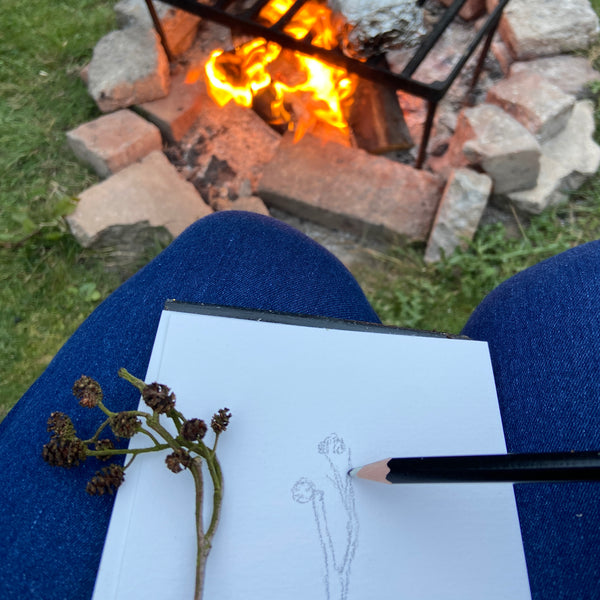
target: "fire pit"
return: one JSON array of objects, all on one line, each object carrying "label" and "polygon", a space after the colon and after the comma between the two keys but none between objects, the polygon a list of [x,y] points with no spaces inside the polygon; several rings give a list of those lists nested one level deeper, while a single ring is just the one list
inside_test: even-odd
[{"label": "fire pit", "polygon": [[[152,0],[120,0],[138,15],[98,42],[89,68],[88,89],[102,111],[110,113],[69,133],[69,142],[77,154],[107,179],[80,194],[79,206],[68,222],[83,245],[100,247],[122,243],[126,227],[166,228],[173,236],[194,220],[214,210],[242,209],[266,213],[275,209],[326,227],[356,234],[362,239],[428,242],[426,257],[433,260],[473,235],[484,211],[499,205],[530,214],[562,201],[599,167],[600,150],[593,141],[593,106],[586,98],[588,81],[600,78],[584,58],[565,54],[588,46],[598,34],[598,20],[587,0],[569,0],[568,8],[559,0],[487,0],[490,11],[476,21],[462,21],[465,6],[483,6],[483,0],[427,0],[423,8],[429,31],[417,44],[382,54],[374,41],[362,59],[347,50],[343,36],[331,44],[321,42],[312,26],[298,34],[295,24],[314,0],[286,0],[276,16],[264,23],[261,13],[271,2],[253,2],[241,11],[237,2],[174,0],[159,6],[161,32],[179,58],[170,65],[148,12]],[[272,82],[249,100],[253,111],[229,102],[221,106],[203,79],[205,64],[219,76],[233,74],[233,84],[253,79],[237,66],[255,61],[252,52],[267,53],[271,45],[279,48],[276,60],[265,67],[269,74],[283,73],[289,85],[305,78],[294,73],[296,50],[337,73],[337,84],[354,86],[352,136],[331,136],[333,128],[317,130],[299,140],[306,123],[296,118],[294,131],[285,131],[287,125],[267,125],[260,105],[274,95]],[[384,130],[383,143],[392,141],[390,131],[409,130],[408,138],[421,139],[418,151],[386,152],[381,156],[357,140],[357,124],[366,121],[372,131]],[[182,16],[195,22],[186,49],[177,46],[170,24]],[[284,110],[300,115],[292,99],[284,97]],[[231,49],[249,47],[249,61]],[[194,84],[192,75],[198,66],[203,78]],[[393,104],[400,116],[394,121]]]},{"label": "fire pit", "polygon": [[[454,0],[429,33],[418,46],[412,57],[404,67],[401,73],[393,73],[379,56],[372,56],[365,60],[350,56],[341,49],[339,43],[332,47],[325,47],[314,41],[311,31],[299,39],[289,33],[285,28],[310,0],[297,0],[281,13],[277,21],[269,25],[258,19],[269,0],[258,0],[250,5],[237,3],[232,0],[164,0],[169,4],[188,12],[269,41],[299,53],[317,57],[328,63],[339,66],[363,78],[415,96],[427,101],[427,114],[415,166],[420,169],[423,165],[437,107],[475,50],[483,43],[481,51],[471,82],[471,89],[476,84],[503,11],[509,0],[500,0],[482,24],[445,79],[429,84],[423,83],[412,76],[464,6],[467,0]],[[153,0],[145,0],[167,55],[172,56],[167,40],[153,5]],[[425,0],[414,0],[421,6]]]}]

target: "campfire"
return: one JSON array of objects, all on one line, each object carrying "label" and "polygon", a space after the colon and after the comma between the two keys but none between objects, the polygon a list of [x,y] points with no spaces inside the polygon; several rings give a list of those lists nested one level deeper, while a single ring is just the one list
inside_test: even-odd
[{"label": "campfire", "polygon": [[[325,123],[348,135],[349,129],[347,118],[356,86],[356,77],[343,68],[328,64],[317,58],[282,48],[279,44],[260,38],[255,38],[231,50],[215,49],[204,67],[209,94],[220,107],[231,101],[246,107],[253,107],[270,125],[295,131],[296,140],[314,129],[316,122]],[[298,40],[310,35],[314,44],[327,49],[338,47],[346,24],[343,18],[321,3],[309,0],[291,19],[284,29],[287,34]],[[258,19],[274,26],[293,5],[293,0],[272,0],[259,12]],[[189,70],[186,82],[191,83],[198,79],[198,68]]]},{"label": "campfire", "polygon": [[[559,0],[516,0],[503,31],[505,0],[484,0],[373,0],[368,2],[299,0],[172,0],[160,4],[160,19],[152,9],[154,0],[119,0],[130,7],[119,29],[99,41],[88,71],[88,90],[105,116],[68,134],[73,150],[108,180],[82,193],[77,211],[69,223],[84,245],[104,245],[114,219],[121,224],[124,203],[115,199],[128,197],[130,223],[163,223],[172,236],[203,214],[216,210],[254,210],[266,214],[275,210],[334,229],[374,238],[428,242],[426,255],[433,259],[473,235],[483,211],[508,203],[523,213],[535,213],[566,198],[566,194],[597,169],[599,150],[593,142],[593,109],[582,97],[586,82],[599,78],[584,58],[565,54],[588,46],[598,33],[598,19],[584,0],[580,14],[562,10]],[[361,24],[348,10],[356,3],[369,10],[384,3],[394,14],[384,35],[356,33]],[[530,5],[556,4],[555,38],[539,29],[547,24]],[[417,16],[394,50],[395,24],[411,12]],[[106,141],[126,137],[121,148],[97,148],[99,127],[107,129]],[[532,21],[529,31],[515,29]]]},{"label": "campfire", "polygon": [[[333,12],[324,1],[314,0],[166,0],[169,4],[206,19],[220,23],[255,38],[233,50],[218,49],[206,65],[212,97],[222,106],[232,100],[245,106],[252,106],[272,124],[290,127],[296,132],[296,140],[320,122],[348,134],[354,134],[354,145],[374,153],[408,149],[414,145],[396,95],[399,90],[426,102],[426,111],[415,167],[422,168],[438,105],[475,51],[481,49],[471,82],[472,89],[476,84],[507,0],[499,0],[447,73],[437,81],[427,83],[413,76],[469,0],[449,0],[452,4],[427,28],[424,22],[425,0],[378,0],[364,3],[345,0],[332,0],[334,6],[353,15],[348,21],[339,13]],[[387,64],[386,51],[398,47],[413,49],[402,69],[394,71]],[[152,0],[145,0],[168,56],[171,55],[166,36],[152,6]],[[386,23],[379,23],[382,14],[390,15]],[[190,82],[199,75],[196,70],[190,74]],[[352,105],[359,106],[353,114]]]}]

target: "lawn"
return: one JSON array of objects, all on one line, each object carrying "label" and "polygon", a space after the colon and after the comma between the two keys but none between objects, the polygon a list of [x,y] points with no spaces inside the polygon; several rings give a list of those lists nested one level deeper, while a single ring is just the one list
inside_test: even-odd
[{"label": "lawn", "polygon": [[115,26],[111,1],[83,0],[59,0],[49,3],[42,0],[4,0],[2,6],[2,26],[0,30],[0,197],[0,417],[14,403],[43,369],[64,341],[100,300],[119,284],[119,275],[105,272],[101,258],[82,251],[67,232],[63,218],[74,205],[73,197],[97,179],[88,169],[77,163],[65,143],[65,131],[100,114],[79,77],[80,70],[89,60],[96,41]]},{"label": "lawn", "polygon": [[[106,295],[130,273],[107,270],[105,258],[80,248],[67,231],[63,217],[74,207],[74,196],[97,180],[94,174],[76,161],[65,143],[65,131],[100,115],[80,78],[80,70],[89,60],[95,44],[104,34],[114,28],[113,0],[3,0],[0,34],[0,224],[0,419],[40,373],[70,334]],[[458,332],[479,300],[501,281],[529,265],[575,245],[600,237],[600,177],[596,176],[566,205],[523,224],[517,237],[508,238],[500,225],[482,229],[468,248],[433,266],[422,261],[422,247],[392,248],[384,253],[369,253],[368,267],[357,268],[356,275],[385,323],[405,326]],[[600,8],[600,0],[594,0],[595,9]]]}]

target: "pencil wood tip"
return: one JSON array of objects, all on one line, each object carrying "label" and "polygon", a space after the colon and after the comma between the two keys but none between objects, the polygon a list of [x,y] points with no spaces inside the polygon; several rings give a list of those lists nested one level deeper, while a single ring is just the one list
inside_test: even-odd
[{"label": "pencil wood tip", "polygon": [[389,459],[386,460],[380,461],[359,467],[354,468],[348,471],[348,475],[359,478],[384,483],[391,483],[385,478],[389,472],[389,468],[387,465]]}]

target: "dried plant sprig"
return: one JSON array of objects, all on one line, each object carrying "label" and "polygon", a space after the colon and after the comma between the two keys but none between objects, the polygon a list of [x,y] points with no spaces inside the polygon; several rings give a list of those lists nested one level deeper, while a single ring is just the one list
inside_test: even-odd
[{"label": "dried plant sprig", "polygon": [[[139,390],[145,403],[153,412],[135,410],[114,412],[108,409],[104,403],[104,397],[100,384],[85,374],[75,382],[72,391],[81,406],[89,409],[98,408],[106,417],[91,438],[86,440],[79,439],[72,419],[62,412],[53,412],[48,420],[47,427],[52,436],[42,449],[42,458],[52,466],[73,467],[90,457],[103,461],[120,456],[129,455],[130,459],[124,466],[114,463],[100,469],[87,484],[86,491],[93,495],[113,494],[125,480],[125,472],[138,454],[156,451],[171,450],[165,460],[166,465],[174,474],[188,469],[194,479],[196,502],[196,535],[197,547],[195,600],[202,598],[206,562],[220,517],[223,494],[223,476],[216,454],[216,448],[219,437],[228,427],[232,415],[228,408],[219,409],[211,418],[210,426],[214,433],[214,443],[210,448],[205,442],[208,426],[204,420],[197,418],[186,419],[175,407],[176,396],[166,385],[157,383],[148,384],[121,368],[118,374]],[[213,483],[212,511],[209,524],[206,530],[203,523],[203,504],[204,486],[202,466],[204,460]],[[110,438],[99,438],[104,429],[112,432],[116,438],[130,438],[137,434],[142,434],[150,440],[151,446],[140,448],[118,448]],[[161,416],[171,419],[177,432],[174,436],[161,422]]]},{"label": "dried plant sprig", "polygon": [[73,393],[79,400],[80,405],[89,408],[97,407],[98,402],[101,402],[103,398],[101,387],[98,382],[87,376],[83,376],[76,381],[73,387]]}]

